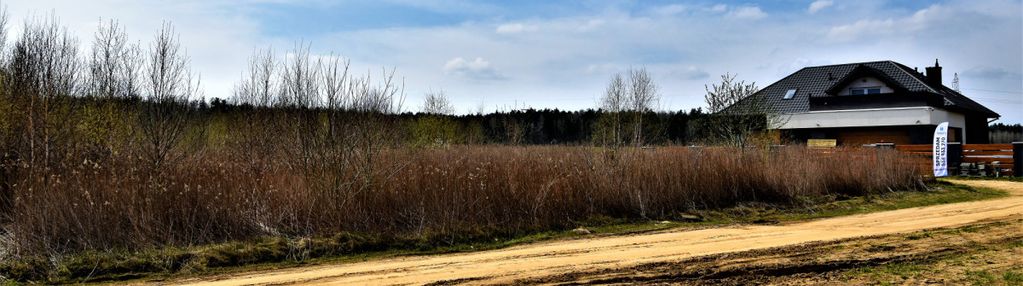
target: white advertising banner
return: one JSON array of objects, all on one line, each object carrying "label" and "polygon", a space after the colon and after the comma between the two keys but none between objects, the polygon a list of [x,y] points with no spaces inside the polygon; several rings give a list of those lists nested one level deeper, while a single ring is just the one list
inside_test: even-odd
[{"label": "white advertising banner", "polygon": [[935,177],[944,177],[948,176],[947,156],[948,128],[948,122],[940,123],[935,130],[933,138],[933,172]]}]

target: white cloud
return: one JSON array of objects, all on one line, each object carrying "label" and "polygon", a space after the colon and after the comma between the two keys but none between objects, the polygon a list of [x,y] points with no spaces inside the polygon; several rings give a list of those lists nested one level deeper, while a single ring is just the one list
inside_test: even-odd
[{"label": "white cloud", "polygon": [[821,10],[831,6],[833,5],[833,1],[831,0],[819,0],[812,2],[809,6],[807,10],[808,13],[813,14],[814,14]]},{"label": "white cloud", "polygon": [[729,12],[728,16],[733,18],[740,19],[754,20],[761,19],[767,17],[767,13],[763,12],[759,7],[755,6],[743,6],[735,9]]},{"label": "white cloud", "polygon": [[526,32],[535,31],[539,28],[534,25],[528,25],[520,23],[507,23],[499,25],[496,29],[496,32],[500,34],[512,34]]},{"label": "white cloud", "polygon": [[929,28],[938,22],[958,16],[951,15],[954,11],[939,5],[933,5],[917,11],[908,17],[898,19],[894,18],[878,19],[865,19],[859,20],[851,24],[841,25],[833,27],[828,31],[828,35],[832,40],[841,41],[851,41],[859,39],[865,36],[873,37],[914,33]]},{"label": "white cloud", "polygon": [[600,75],[609,75],[613,73],[624,69],[620,65],[612,63],[602,63],[600,64],[591,64],[586,67],[585,73],[589,74]]},{"label": "white cloud", "polygon": [[576,30],[580,32],[584,32],[593,30],[599,28],[605,24],[606,23],[604,20],[598,19],[592,19],[577,25]]},{"label": "white cloud", "polygon": [[654,14],[662,16],[671,16],[675,15],[680,14],[687,11],[688,7],[684,5],[678,4],[669,5],[658,7],[654,10]]},{"label": "white cloud", "polygon": [[859,20],[855,23],[833,27],[828,32],[829,38],[839,41],[852,41],[860,38],[866,35],[878,35],[888,33],[895,29],[897,24],[895,20],[891,19],[886,19],[882,20]]},{"label": "white cloud", "polygon": [[728,7],[726,4],[717,4],[710,8],[710,11],[715,12],[721,13],[727,11]]},{"label": "white cloud", "polygon": [[495,80],[504,79],[505,77],[501,75],[492,67],[491,63],[480,57],[478,57],[471,61],[461,57],[457,57],[448,61],[443,67],[444,72],[448,74],[464,77],[477,80]]},{"label": "white cloud", "polygon": [[704,70],[692,65],[690,65],[681,69],[675,70],[671,72],[672,75],[680,77],[686,80],[703,80],[709,78],[709,73]]}]

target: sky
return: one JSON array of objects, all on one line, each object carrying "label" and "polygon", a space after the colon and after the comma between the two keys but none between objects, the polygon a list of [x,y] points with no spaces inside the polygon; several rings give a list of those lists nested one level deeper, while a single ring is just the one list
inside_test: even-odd
[{"label": "sky", "polygon": [[371,1],[282,0],[91,0],[7,0],[13,38],[26,20],[55,15],[87,49],[100,21],[115,20],[125,27],[131,38],[147,44],[165,20],[173,24],[208,97],[229,97],[255,49],[272,48],[283,55],[301,42],[309,43],[313,54],[338,54],[350,59],[354,70],[378,73],[383,68],[393,68],[405,82],[405,111],[417,111],[425,92],[444,90],[460,113],[533,107],[575,110],[595,107],[611,75],[633,68],[647,68],[660,88],[659,110],[677,110],[702,107],[705,88],[726,72],[763,87],[807,66],[882,60],[891,60],[922,69],[939,58],[947,86],[958,72],[961,92],[1001,114],[1003,123],[1023,123],[1023,6],[1019,0],[888,1],[884,0],[686,1],[537,1],[383,0]]}]

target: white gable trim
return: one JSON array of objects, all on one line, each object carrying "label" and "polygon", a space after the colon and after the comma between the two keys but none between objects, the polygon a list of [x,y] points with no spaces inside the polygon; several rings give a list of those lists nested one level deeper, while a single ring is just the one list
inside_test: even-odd
[{"label": "white gable trim", "polygon": [[942,122],[949,122],[949,126],[965,129],[965,116],[961,114],[934,107],[901,107],[899,108],[886,108],[839,110],[813,111],[804,113],[781,115],[783,120],[772,120],[778,122],[785,122],[780,126],[775,129],[835,128],[844,127],[906,126],[919,125],[936,125]]}]

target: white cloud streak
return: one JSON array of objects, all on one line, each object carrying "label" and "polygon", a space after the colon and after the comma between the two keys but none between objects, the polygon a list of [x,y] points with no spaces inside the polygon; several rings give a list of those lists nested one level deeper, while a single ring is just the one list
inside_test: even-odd
[{"label": "white cloud streak", "polygon": [[742,6],[735,9],[728,13],[728,16],[734,18],[739,19],[756,20],[765,18],[769,15],[763,11],[759,7],[755,6]]},{"label": "white cloud streak", "polygon": [[536,31],[537,27],[533,25],[529,25],[521,23],[507,23],[499,25],[496,29],[496,32],[500,34],[513,34],[525,32]]},{"label": "white cloud streak", "polygon": [[506,79],[496,71],[489,61],[479,57],[472,60],[467,60],[461,57],[457,57],[450,60],[443,66],[443,70],[445,73],[458,76],[476,80],[495,80]]},{"label": "white cloud streak", "polygon": [[814,14],[824,9],[833,5],[834,4],[832,0],[819,0],[812,2],[807,9],[807,13]]}]

